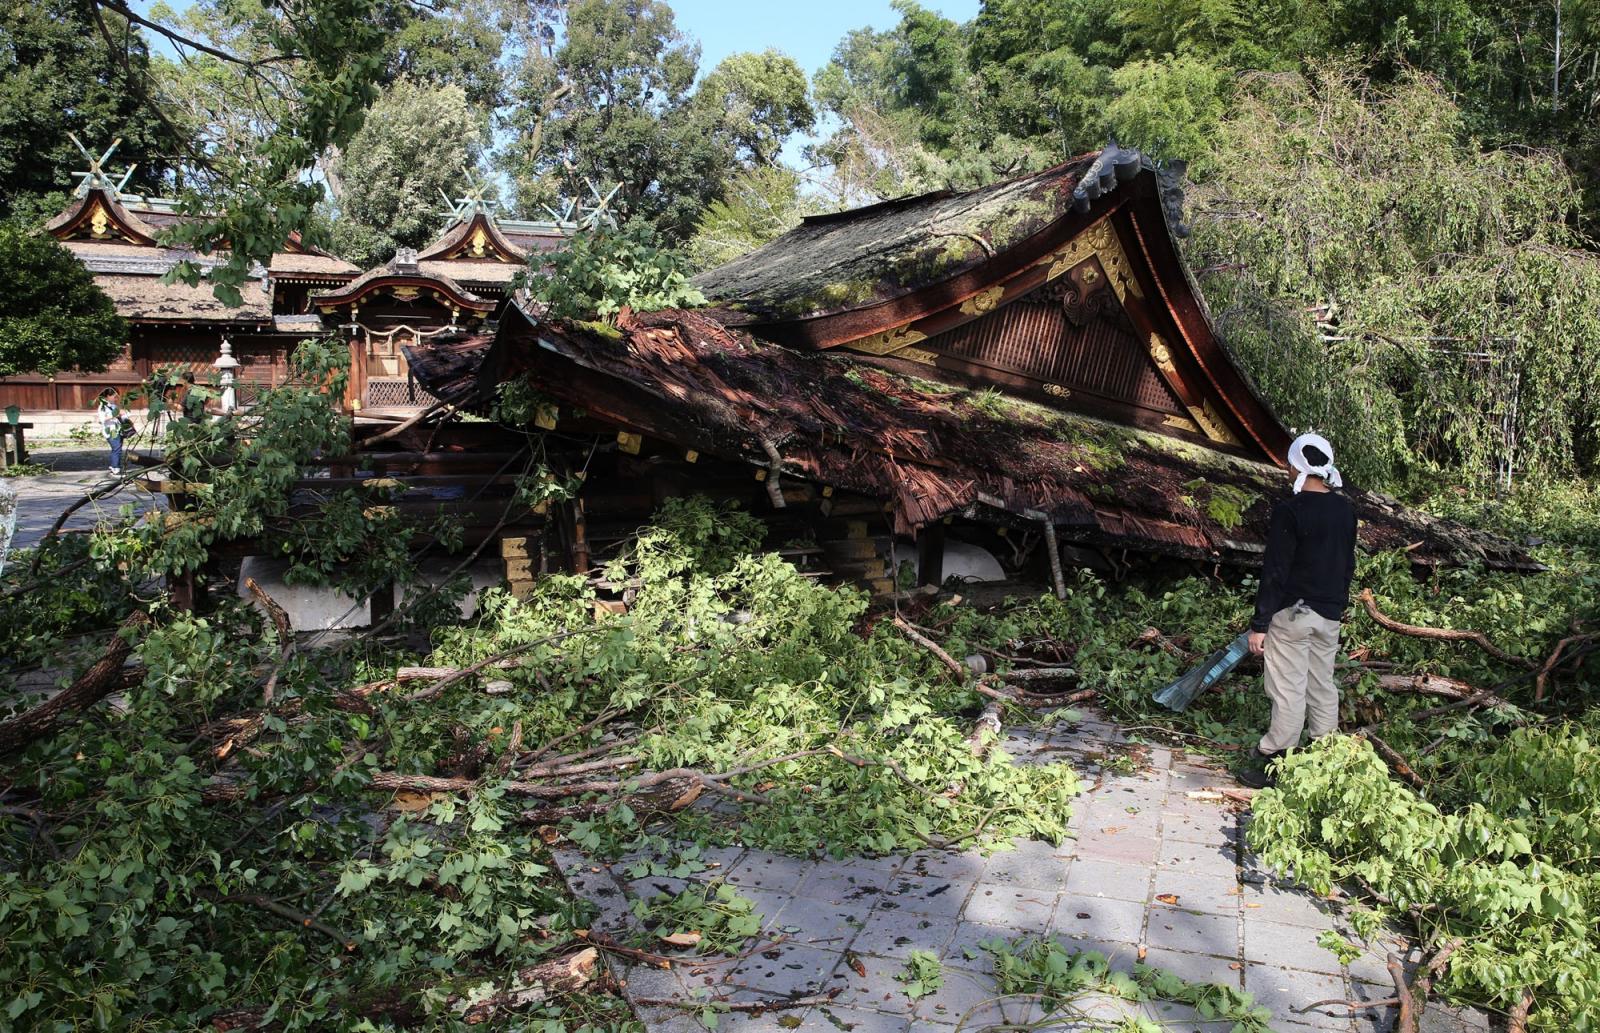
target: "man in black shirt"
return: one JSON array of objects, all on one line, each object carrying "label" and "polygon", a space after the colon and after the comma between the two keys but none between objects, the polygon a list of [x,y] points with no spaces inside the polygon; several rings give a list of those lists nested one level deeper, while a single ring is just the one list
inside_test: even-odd
[{"label": "man in black shirt", "polygon": [[1342,615],[1347,606],[1353,572],[1357,521],[1351,501],[1339,491],[1343,481],[1333,463],[1333,447],[1319,435],[1305,434],[1293,441],[1288,457],[1296,475],[1293,496],[1278,503],[1273,510],[1255,614],[1250,627],[1249,648],[1265,659],[1265,687],[1272,704],[1271,725],[1257,747],[1260,764],[1240,772],[1241,783],[1260,788],[1276,780],[1267,765],[1298,744],[1305,729],[1314,738],[1337,731],[1339,697],[1334,672]]}]

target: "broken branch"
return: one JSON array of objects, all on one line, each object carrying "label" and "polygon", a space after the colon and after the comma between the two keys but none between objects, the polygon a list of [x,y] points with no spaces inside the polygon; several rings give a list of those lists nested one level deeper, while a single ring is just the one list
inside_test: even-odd
[{"label": "broken branch", "polygon": [[294,650],[295,644],[291,623],[285,609],[272,598],[253,577],[245,577],[245,584],[248,590],[265,609],[274,626],[280,649],[279,659],[272,669],[263,690],[263,704],[270,706],[274,697],[274,691],[281,672]]},{"label": "broken branch", "polygon": [[590,982],[599,956],[597,948],[592,945],[574,954],[525,968],[517,972],[511,987],[469,1006],[458,998],[450,1003],[462,1012],[463,1021],[471,1026],[493,1020],[499,1013],[528,1007],[541,1003],[549,998],[578,990]]},{"label": "broken branch", "polygon": [[[796,998],[782,998],[751,1002],[738,1002],[713,999],[709,1005],[712,1010],[745,1013],[757,1016],[769,1011],[801,1008],[829,1004],[843,989],[836,988],[826,994]],[[705,1001],[668,998],[634,998],[635,1005],[669,1007],[698,1011],[704,1010],[709,1006]]]},{"label": "broken branch", "polygon": [[938,644],[917,630],[902,617],[897,614],[892,619],[893,625],[914,642],[930,652],[963,681],[971,673],[970,669],[956,660]]},{"label": "broken branch", "polygon": [[1358,736],[1367,739],[1378,753],[1400,778],[1418,790],[1422,789],[1425,783],[1408,762],[1391,746],[1371,731],[1363,730]]},{"label": "broken branch", "polygon": [[0,723],[0,756],[16,752],[51,732],[63,714],[88,708],[122,685],[121,670],[132,649],[132,631],[151,622],[146,611],[134,611],[123,622],[110,640],[102,657],[74,681],[72,685],[45,702],[17,716]]},{"label": "broken branch", "polygon": [[1600,632],[1595,633],[1575,634],[1562,639],[1544,663],[1539,667],[1535,681],[1534,701],[1543,701],[1545,696],[1549,677],[1569,646],[1600,639]]},{"label": "broken branch", "polygon": [[246,904],[268,912],[285,919],[300,927],[310,929],[336,941],[347,951],[354,951],[357,947],[357,941],[330,925],[319,920],[313,916],[289,907],[261,894],[231,894],[217,898],[221,902]]},{"label": "broken branch", "polygon": [[1419,1033],[1417,1015],[1411,989],[1407,984],[1402,961],[1391,952],[1387,957],[1386,966],[1395,985],[1399,1015],[1395,1028],[1395,1033]]},{"label": "broken branch", "polygon": [[1534,998],[1531,990],[1526,990],[1508,1015],[1507,1028],[1507,1033],[1526,1033],[1527,1023]]},{"label": "broken branch", "polygon": [[1439,641],[1466,641],[1471,642],[1501,661],[1531,670],[1537,666],[1532,661],[1506,652],[1493,644],[1483,633],[1475,630],[1451,629],[1441,629],[1403,623],[1382,613],[1370,588],[1362,590],[1358,598],[1371,618],[1383,628],[1406,636]]}]

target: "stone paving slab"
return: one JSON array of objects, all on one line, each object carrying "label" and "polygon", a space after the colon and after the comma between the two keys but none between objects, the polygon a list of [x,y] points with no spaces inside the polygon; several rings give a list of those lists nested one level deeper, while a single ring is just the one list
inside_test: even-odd
[{"label": "stone paving slab", "polygon": [[[1336,906],[1272,878],[1242,846],[1242,818],[1230,806],[1198,800],[1187,794],[1232,781],[1219,767],[1164,749],[1130,745],[1117,727],[1088,713],[1076,726],[1012,729],[1004,743],[1018,763],[1070,760],[1093,784],[1075,804],[1072,825],[1079,837],[1059,845],[1024,841],[1001,853],[923,851],[885,858],[800,859],[736,847],[704,851],[693,879],[725,879],[754,901],[766,922],[745,959],[687,959],[673,972],[630,966],[617,970],[631,999],[752,1001],[834,994],[829,1004],[757,1014],[719,1013],[717,1029],[750,1033],[798,1029],[829,1033],[951,1033],[965,1015],[967,1028],[1041,1019],[1037,1006],[1025,1001],[996,1002],[992,960],[979,943],[1028,935],[1053,935],[1071,950],[1101,950],[1123,972],[1140,959],[1184,977],[1245,989],[1271,1010],[1283,1033],[1364,1033],[1393,1027],[1383,1008],[1348,1016],[1341,1009],[1305,1010],[1315,1001],[1392,995],[1383,957],[1406,946],[1398,941],[1373,944],[1347,966],[1315,941],[1330,928],[1351,939]],[[637,926],[626,905],[633,897],[680,888],[688,882],[661,876],[630,877],[633,857],[604,866],[562,846],[555,857],[571,889],[601,909],[595,926],[620,937]],[[1163,1001],[1141,1006],[1106,997],[1090,1003],[1101,1018],[1141,1015],[1176,1031],[1215,1029],[1183,1006]],[[940,958],[944,985],[919,1001],[910,999],[898,979],[912,950],[929,950]],[[646,1006],[637,1008],[650,1033],[676,1033],[703,1028],[689,1010]],[[1429,1006],[1430,1033],[1474,1033],[1488,1028],[1482,1015]],[[1111,762],[1120,751],[1141,761],[1136,771]]]},{"label": "stone paving slab", "polygon": [[[9,481],[18,493],[17,523],[10,548],[19,549],[35,546],[67,506],[111,479],[107,466],[109,454],[105,446],[91,447],[66,450],[46,447],[30,450],[30,462],[51,467],[53,472],[39,476],[19,477]],[[163,500],[131,485],[124,485],[120,490],[86,505],[70,516],[64,526],[68,530],[89,530],[101,523],[117,520],[124,505],[130,503],[139,514],[154,508],[165,508]]]}]

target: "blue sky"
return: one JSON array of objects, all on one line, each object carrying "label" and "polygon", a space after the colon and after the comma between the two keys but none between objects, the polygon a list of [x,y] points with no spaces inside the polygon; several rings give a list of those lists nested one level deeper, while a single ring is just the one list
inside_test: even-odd
[{"label": "blue sky", "polygon": [[[701,43],[701,75],[707,73],[729,54],[775,48],[794,58],[811,77],[828,62],[837,43],[851,30],[868,26],[881,30],[892,27],[900,19],[888,0],[800,0],[796,2],[752,0],[669,0],[681,33]],[[980,0],[922,0],[923,6],[958,21],[967,21],[977,14]],[[802,149],[812,138],[796,136],[783,148],[783,159],[793,167],[802,165]],[[826,136],[833,127],[828,122],[818,126],[817,137]]]},{"label": "blue sky", "polygon": [[[702,70],[708,70],[731,53],[777,48],[795,59],[811,74],[827,63],[836,44],[849,30],[868,26],[886,30],[899,20],[888,0],[786,0],[668,0],[683,34],[699,40],[702,46]],[[922,0],[923,6],[960,22],[976,16],[980,0]]]}]

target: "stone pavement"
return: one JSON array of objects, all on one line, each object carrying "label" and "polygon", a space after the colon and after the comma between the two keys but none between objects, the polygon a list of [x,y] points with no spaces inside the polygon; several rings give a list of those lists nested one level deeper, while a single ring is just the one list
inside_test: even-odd
[{"label": "stone pavement", "polygon": [[[30,462],[52,468],[52,472],[46,475],[11,478],[8,483],[19,492],[17,522],[11,549],[22,549],[36,544],[66,507],[108,479],[108,451],[102,444],[98,447],[30,447]],[[122,505],[131,504],[141,513],[161,503],[156,496],[129,485],[115,493],[84,506],[69,518],[64,527],[77,530],[94,528],[98,522],[118,519]]]},{"label": "stone pavement", "polygon": [[[1399,940],[1372,945],[1348,966],[1316,942],[1319,932],[1344,928],[1333,905],[1269,878],[1243,848],[1236,809],[1188,794],[1233,782],[1222,769],[1165,749],[1128,744],[1114,726],[1092,718],[1073,726],[1017,730],[1003,744],[1020,762],[1068,759],[1092,787],[1074,806],[1075,838],[1059,846],[1020,840],[1013,851],[992,854],[935,851],[842,861],[797,859],[754,849],[724,848],[702,854],[709,868],[690,877],[734,883],[765,917],[763,942],[787,938],[742,960],[690,959],[670,970],[618,964],[616,973],[651,1033],[684,1033],[702,1028],[691,1010],[638,1002],[713,996],[736,1002],[837,993],[830,1003],[803,1009],[718,1015],[718,1030],[755,1031],[808,1030],[862,1033],[943,1033],[1042,1018],[1027,1001],[994,1001],[997,991],[982,940],[1031,934],[1058,937],[1071,950],[1100,950],[1125,969],[1139,958],[1189,979],[1241,987],[1270,1009],[1283,1033],[1389,1031],[1394,1010],[1378,1007],[1349,1018],[1341,1009],[1301,1010],[1320,999],[1385,999],[1395,992],[1383,961],[1386,951],[1407,952]],[[608,866],[563,847],[555,854],[571,889],[600,908],[594,927],[623,939],[637,928],[627,901],[680,890],[686,882],[664,877],[627,878],[627,858]],[[1202,1020],[1186,1006],[1158,1003],[1140,1006],[1105,998],[1086,1003],[1100,1020],[1143,1014],[1174,1030],[1218,1032],[1228,1024]],[[934,951],[943,963],[943,988],[917,1002],[906,997],[896,977],[912,949]],[[1434,1033],[1487,1030],[1485,1018],[1430,1005],[1424,1027]],[[1039,1028],[1074,1029],[1066,1020]]]}]

